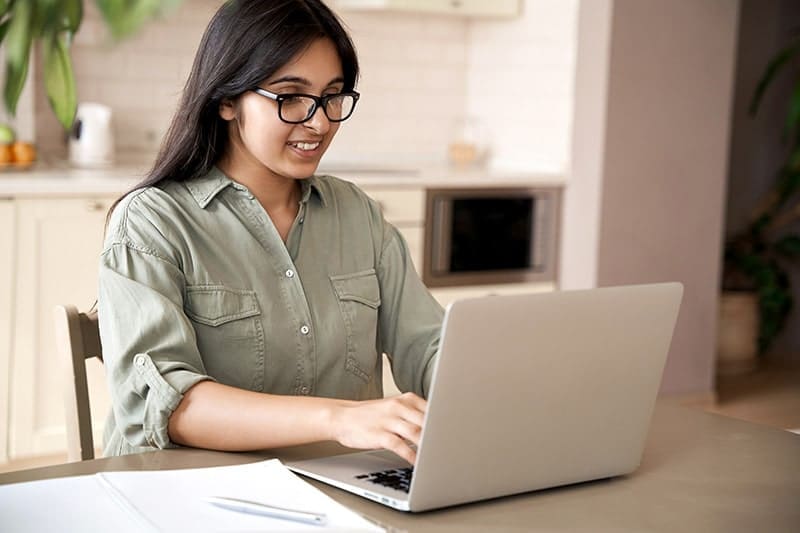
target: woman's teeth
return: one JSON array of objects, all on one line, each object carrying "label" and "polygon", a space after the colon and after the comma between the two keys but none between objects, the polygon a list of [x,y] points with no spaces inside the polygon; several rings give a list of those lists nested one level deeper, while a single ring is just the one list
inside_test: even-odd
[{"label": "woman's teeth", "polygon": [[308,151],[310,151],[316,149],[320,144],[319,142],[311,143],[298,142],[296,143],[290,143],[290,145],[301,150]]}]

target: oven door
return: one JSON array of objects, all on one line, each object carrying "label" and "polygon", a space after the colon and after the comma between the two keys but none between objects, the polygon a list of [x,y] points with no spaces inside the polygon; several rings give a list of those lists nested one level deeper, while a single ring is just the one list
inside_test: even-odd
[{"label": "oven door", "polygon": [[556,190],[520,188],[496,189],[470,189],[430,189],[427,193],[427,218],[423,281],[431,287],[540,281],[553,281],[555,277],[555,254],[557,207]]}]

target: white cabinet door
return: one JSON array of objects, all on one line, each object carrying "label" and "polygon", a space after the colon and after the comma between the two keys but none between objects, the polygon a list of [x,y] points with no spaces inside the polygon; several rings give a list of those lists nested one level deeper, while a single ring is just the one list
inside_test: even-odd
[{"label": "white cabinet door", "polygon": [[392,188],[370,187],[363,191],[376,201],[380,207],[385,219],[396,227],[406,240],[415,267],[418,273],[422,266],[425,208],[425,191],[421,188]]},{"label": "white cabinet door", "polygon": [[10,390],[11,349],[13,309],[14,303],[13,262],[14,255],[15,209],[12,199],[0,199],[0,464],[8,460],[8,448],[7,450],[9,421],[8,419]]},{"label": "white cabinet door", "polygon": [[520,12],[520,0],[337,0],[336,5],[342,10],[385,10],[423,12],[455,15],[462,16],[477,16],[497,17],[517,16]]},{"label": "white cabinet door", "polygon": [[[106,213],[114,199],[108,198],[76,199],[49,199],[16,199],[17,216],[15,325],[12,358],[9,452],[10,458],[62,452],[65,448],[62,376],[56,359],[52,312],[55,304],[74,304],[81,310],[89,310],[96,298],[97,271]],[[107,388],[100,363],[88,368],[90,393],[95,434],[95,441],[98,445],[103,423],[109,405]]]}]

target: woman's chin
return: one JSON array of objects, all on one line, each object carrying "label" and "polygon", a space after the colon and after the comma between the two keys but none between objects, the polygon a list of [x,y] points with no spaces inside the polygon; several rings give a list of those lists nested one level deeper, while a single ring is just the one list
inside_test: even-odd
[{"label": "woman's chin", "polygon": [[319,166],[319,159],[314,161],[310,161],[299,163],[291,165],[290,171],[289,175],[298,179],[302,179],[307,178],[313,176],[316,172]]}]

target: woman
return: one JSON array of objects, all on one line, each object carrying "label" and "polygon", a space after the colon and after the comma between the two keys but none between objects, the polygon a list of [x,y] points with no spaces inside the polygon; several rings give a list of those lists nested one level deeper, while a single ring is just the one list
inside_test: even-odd
[{"label": "woman", "polygon": [[[152,171],[144,182],[116,205],[110,217],[100,268],[99,313],[101,335],[114,406],[106,430],[106,456],[182,445],[222,450],[254,450],[330,440],[355,448],[387,448],[413,464],[438,342],[442,310],[419,280],[399,232],[383,220],[378,206],[353,185],[332,177],[312,176],[342,121],[350,116],[356,103],[357,61],[353,45],[335,15],[319,0],[238,0],[226,3],[212,19],[201,42],[182,100]],[[382,399],[381,352],[389,354],[398,388],[409,392],[394,398]]]}]

